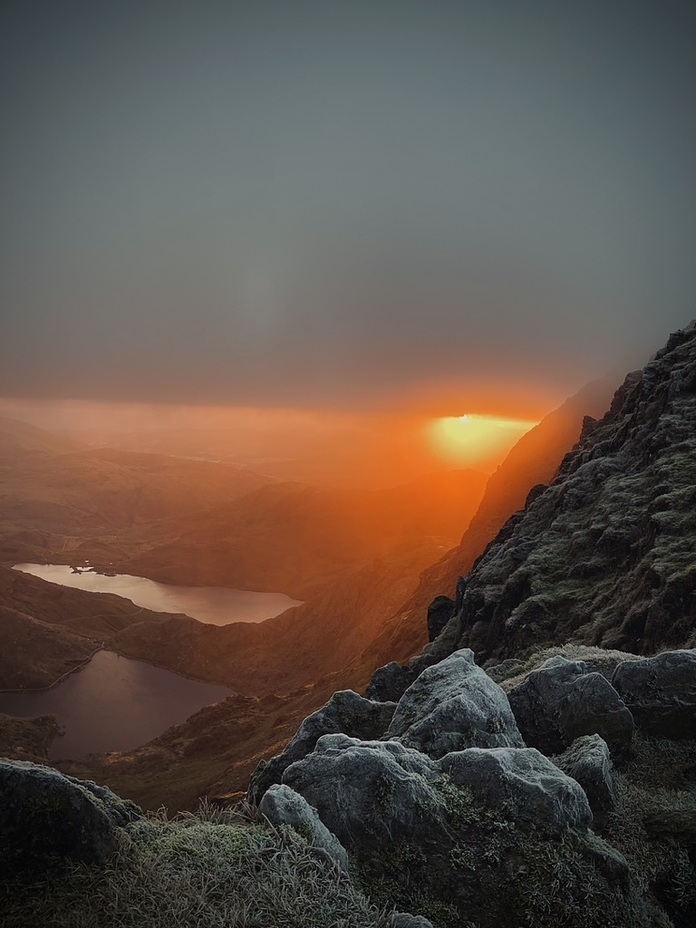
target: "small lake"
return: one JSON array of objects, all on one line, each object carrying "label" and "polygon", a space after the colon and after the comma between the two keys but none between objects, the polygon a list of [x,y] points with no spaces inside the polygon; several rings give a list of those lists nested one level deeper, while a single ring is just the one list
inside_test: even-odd
[{"label": "small lake", "polygon": [[163,584],[141,577],[126,575],[107,576],[84,568],[75,573],[70,566],[21,563],[13,568],[51,582],[92,592],[112,593],[129,599],[136,605],[156,611],[174,613],[183,613],[204,623],[222,626],[236,622],[259,623],[301,603],[284,594],[238,590],[219,587],[191,587]]},{"label": "small lake", "polygon": [[235,692],[227,687],[193,681],[141,661],[130,660],[108,651],[99,651],[82,670],[71,674],[60,684],[48,690],[23,693],[0,693],[0,713],[17,717],[55,716],[66,733],[54,740],[49,755],[50,760],[79,758],[89,753],[131,750],[158,736],[168,728],[182,722],[204,706],[223,700]]}]

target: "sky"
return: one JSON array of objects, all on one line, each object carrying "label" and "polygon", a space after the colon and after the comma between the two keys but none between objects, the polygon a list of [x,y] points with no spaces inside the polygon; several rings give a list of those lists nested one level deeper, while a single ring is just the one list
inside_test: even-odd
[{"label": "sky", "polygon": [[0,396],[380,412],[408,407],[444,415],[490,413],[536,419],[595,376],[637,366],[696,314],[694,266],[696,235],[696,12],[689,2],[520,2],[516,0],[302,0],[239,2],[233,0],[5,0],[0,6],[0,197]]}]

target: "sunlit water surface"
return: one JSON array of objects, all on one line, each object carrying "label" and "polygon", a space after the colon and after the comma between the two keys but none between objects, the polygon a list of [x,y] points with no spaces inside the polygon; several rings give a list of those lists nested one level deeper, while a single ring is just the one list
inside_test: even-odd
[{"label": "sunlit water surface", "polygon": [[236,622],[259,623],[300,603],[282,593],[245,591],[218,587],[190,587],[159,583],[145,578],[128,575],[107,576],[87,570],[81,570],[75,574],[68,565],[44,565],[28,563],[15,564],[14,569],[31,574],[47,581],[92,592],[113,593],[131,600],[134,604],[156,611],[175,613],[184,613],[202,622],[221,626]]}]

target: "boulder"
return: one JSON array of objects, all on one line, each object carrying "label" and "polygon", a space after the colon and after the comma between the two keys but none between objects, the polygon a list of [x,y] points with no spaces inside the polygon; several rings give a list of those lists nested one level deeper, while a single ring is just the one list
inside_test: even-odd
[{"label": "boulder", "polygon": [[421,754],[395,741],[366,742],[340,734],[322,735],[311,754],[287,767],[283,774],[283,783],[300,793],[318,812],[321,819],[347,850],[382,851],[396,841],[417,836],[419,841],[426,841],[444,828],[444,813],[432,784],[437,774],[431,762]]},{"label": "boulder", "polygon": [[525,742],[548,755],[560,754],[578,737],[588,734],[600,734],[612,751],[625,749],[631,742],[634,729],[633,716],[616,691],[601,673],[589,672],[583,661],[570,661],[559,655],[548,660],[508,694],[511,707]]},{"label": "boulder", "polygon": [[398,702],[405,691],[415,680],[417,673],[410,668],[393,661],[375,670],[365,692],[365,697],[373,701],[390,702]]},{"label": "boulder", "polygon": [[109,790],[93,783],[66,776],[51,768],[22,761],[0,760],[0,870],[31,869],[35,872],[66,858],[86,863],[103,863],[116,847],[118,829],[138,817],[141,811],[133,803],[122,800]]},{"label": "boulder", "polygon": [[585,792],[593,813],[598,814],[609,811],[614,808],[616,801],[616,792],[613,765],[608,745],[598,734],[579,737],[564,752],[553,759],[555,764],[569,776],[578,782]]},{"label": "boulder", "polygon": [[638,726],[656,737],[679,739],[696,737],[696,650],[679,650],[661,653],[651,658],[622,662],[617,666],[612,679],[612,684],[631,711]]},{"label": "boulder", "polygon": [[349,864],[347,853],[338,840],[321,821],[316,810],[299,794],[285,785],[274,784],[265,793],[259,806],[259,811],[274,825],[289,825],[305,837],[313,846],[322,850],[337,863],[341,870],[348,874]]},{"label": "boulder", "polygon": [[455,611],[455,602],[450,597],[443,595],[438,595],[430,604],[428,608],[427,615],[428,638],[430,642],[434,641],[440,634],[453,616]]},{"label": "boulder", "polygon": [[395,739],[434,758],[469,747],[524,747],[523,742],[505,693],[484,671],[475,664],[473,652],[465,649],[454,653],[444,660],[424,670],[399,701],[386,734],[387,738]]},{"label": "boulder", "polygon": [[350,690],[336,692],[324,706],[306,718],[283,752],[267,762],[261,761],[251,778],[248,795],[253,804],[258,804],[266,790],[274,783],[280,783],[284,771],[288,766],[310,753],[321,736],[330,733],[344,733],[350,736],[368,740],[381,737],[387,728],[395,709],[396,703],[378,702],[362,697]]},{"label": "boulder", "polygon": [[492,749],[474,748],[446,755],[440,762],[440,769],[447,774],[457,787],[467,787],[473,794],[475,799],[489,808],[500,812],[502,817],[530,827],[542,827],[549,833],[560,834],[570,829],[583,832],[592,824],[592,814],[586,795],[578,783],[560,770],[537,750],[532,748],[520,749],[505,747]]}]

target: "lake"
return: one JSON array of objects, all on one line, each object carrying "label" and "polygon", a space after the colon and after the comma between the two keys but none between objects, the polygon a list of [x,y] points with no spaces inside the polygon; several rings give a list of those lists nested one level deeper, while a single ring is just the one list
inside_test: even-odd
[{"label": "lake", "polygon": [[57,584],[95,592],[112,593],[129,599],[136,605],[156,611],[174,613],[183,613],[204,623],[221,626],[237,622],[259,623],[301,603],[284,594],[238,590],[219,587],[192,587],[164,584],[140,577],[128,575],[108,576],[85,569],[74,572],[70,566],[21,563],[13,568]]},{"label": "lake", "polygon": [[141,661],[130,660],[108,651],[100,651],[82,668],[51,689],[24,693],[0,693],[0,713],[18,717],[53,715],[65,730],[65,735],[55,738],[49,754],[49,760],[80,758],[88,753],[131,750],[158,736],[166,729],[181,722],[203,707],[232,695],[234,691],[223,686],[193,681]]}]

